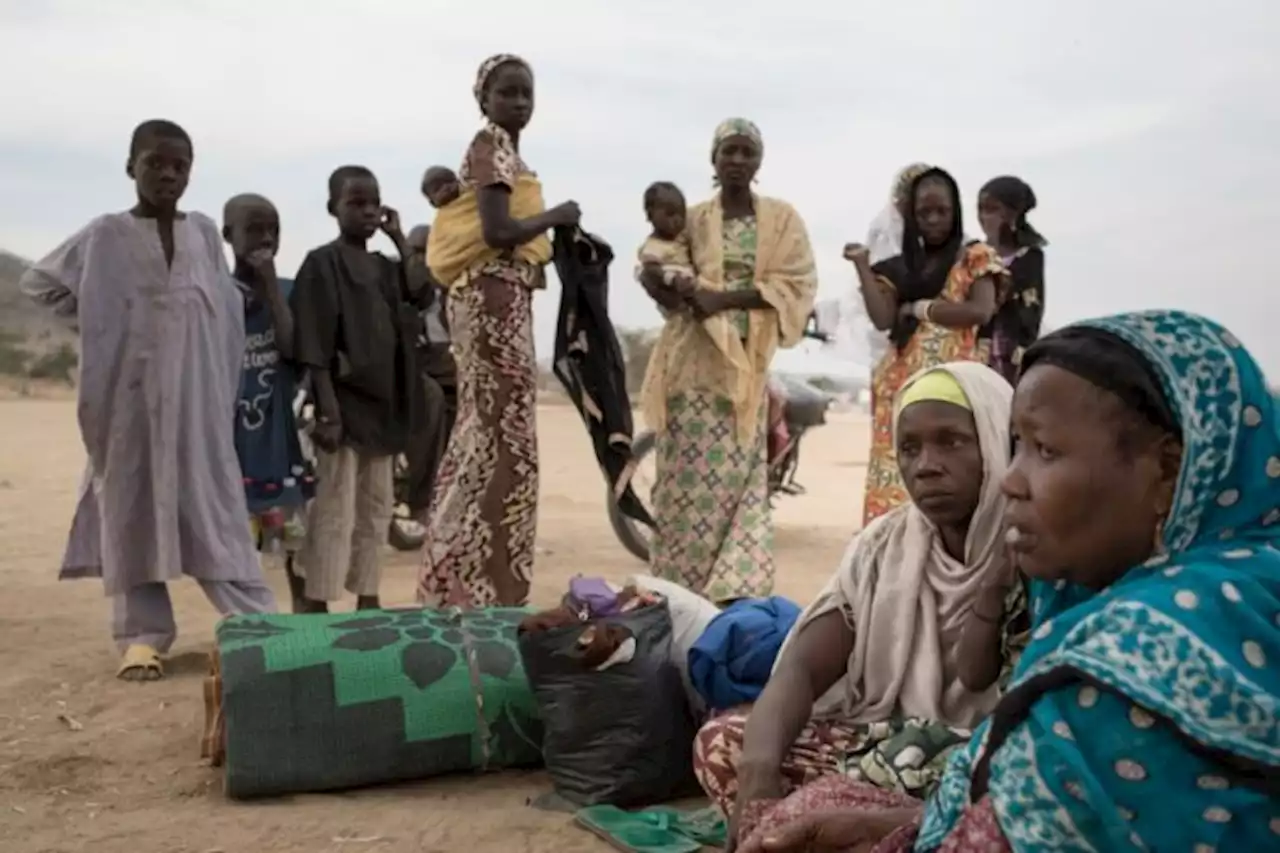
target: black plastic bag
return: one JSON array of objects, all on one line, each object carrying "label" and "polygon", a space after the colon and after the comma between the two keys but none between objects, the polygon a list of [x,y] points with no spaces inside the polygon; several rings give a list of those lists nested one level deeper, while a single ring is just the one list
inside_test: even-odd
[{"label": "black plastic bag", "polygon": [[544,722],[543,758],[559,796],[579,806],[607,804],[623,807],[651,805],[684,796],[698,789],[692,770],[692,749],[696,728],[689,713],[680,674],[670,661],[672,625],[667,603],[663,602],[598,620],[626,628],[637,642],[633,659],[598,672],[582,664],[578,638],[589,623],[533,633],[521,633],[518,640],[521,657]]}]

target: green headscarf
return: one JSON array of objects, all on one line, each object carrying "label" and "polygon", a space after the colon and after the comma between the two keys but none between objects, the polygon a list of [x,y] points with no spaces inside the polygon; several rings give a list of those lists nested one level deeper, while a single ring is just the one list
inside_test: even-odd
[{"label": "green headscarf", "polygon": [[717,126],[714,133],[711,154],[713,162],[720,147],[727,139],[737,136],[748,138],[763,152],[763,141],[761,133],[756,124],[745,118],[731,118],[723,121]]}]

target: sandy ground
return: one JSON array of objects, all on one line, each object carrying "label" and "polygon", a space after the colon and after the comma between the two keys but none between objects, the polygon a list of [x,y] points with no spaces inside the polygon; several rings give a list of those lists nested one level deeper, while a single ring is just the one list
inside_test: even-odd
[{"label": "sandy ground", "polygon": [[[175,603],[182,632],[164,683],[129,685],[113,679],[116,661],[109,635],[107,603],[95,582],[57,583],[56,573],[83,463],[73,402],[66,400],[0,400],[0,652],[0,848],[9,853],[64,851],[198,853],[448,851],[602,851],[611,849],[558,814],[529,808],[528,800],[550,788],[542,773],[510,773],[452,778],[338,795],[307,795],[249,804],[231,803],[222,796],[218,772],[200,763],[198,741],[203,712],[200,690],[216,615],[192,583],[174,584]],[[544,406],[538,414],[543,470],[535,604],[552,604],[577,572],[618,579],[643,568],[615,540],[604,513],[602,484],[581,424],[568,406]],[[806,438],[800,476],[809,494],[781,500],[776,513],[779,592],[802,601],[821,588],[859,517],[868,434],[866,419],[856,415],[835,415],[833,422]],[[387,553],[383,597],[388,604],[412,601],[415,556]],[[286,590],[279,570],[270,573],[278,594]]]}]

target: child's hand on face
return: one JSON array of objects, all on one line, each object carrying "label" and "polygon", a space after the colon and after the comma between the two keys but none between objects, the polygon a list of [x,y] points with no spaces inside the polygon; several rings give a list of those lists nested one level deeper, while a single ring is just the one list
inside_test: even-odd
[{"label": "child's hand on face", "polygon": [[274,261],[274,254],[270,249],[262,248],[249,253],[245,259],[248,265],[254,274],[254,284],[259,287],[265,287],[276,283],[277,277]]},{"label": "child's hand on face", "polygon": [[386,235],[394,240],[399,236],[402,241],[403,237],[399,213],[393,208],[383,206],[382,213],[381,229]]}]

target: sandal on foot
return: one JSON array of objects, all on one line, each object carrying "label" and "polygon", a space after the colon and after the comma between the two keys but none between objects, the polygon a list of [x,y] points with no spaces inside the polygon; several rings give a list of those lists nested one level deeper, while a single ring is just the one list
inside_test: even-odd
[{"label": "sandal on foot", "polygon": [[152,681],[161,679],[164,675],[162,662],[159,653],[152,647],[141,644],[135,644],[129,646],[124,653],[117,674],[117,678],[127,681]]}]

